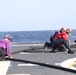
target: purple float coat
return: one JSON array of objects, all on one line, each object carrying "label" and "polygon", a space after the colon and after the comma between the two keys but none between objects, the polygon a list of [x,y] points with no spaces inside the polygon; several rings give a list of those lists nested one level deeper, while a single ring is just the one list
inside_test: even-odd
[{"label": "purple float coat", "polygon": [[10,40],[6,39],[2,39],[1,41],[0,39],[0,47],[5,48],[3,49],[7,50],[7,54],[10,58],[11,56],[11,44]]}]

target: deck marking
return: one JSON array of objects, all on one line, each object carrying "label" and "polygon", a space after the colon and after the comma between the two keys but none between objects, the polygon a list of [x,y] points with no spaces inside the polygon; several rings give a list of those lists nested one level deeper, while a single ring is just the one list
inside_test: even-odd
[{"label": "deck marking", "polygon": [[22,54],[34,54],[34,53],[22,52],[19,53]]},{"label": "deck marking", "polygon": [[66,60],[60,63],[55,63],[55,65],[59,65],[63,67],[76,70],[76,67],[73,66],[76,65],[76,58],[72,58],[67,60]]},{"label": "deck marking", "polygon": [[55,63],[55,65],[60,65],[62,63]]},{"label": "deck marking", "polygon": [[[18,53],[21,54],[38,54],[40,53],[35,53],[23,52]],[[43,53],[44,53],[44,52],[43,51]]]},{"label": "deck marking", "polygon": [[6,74],[9,75],[31,75],[29,74]]},{"label": "deck marking", "polygon": [[37,65],[31,64],[27,63],[29,64],[19,64],[16,66],[39,66]]},{"label": "deck marking", "polygon": [[67,68],[69,68],[73,67],[76,63],[76,61],[75,61]]},{"label": "deck marking", "polygon": [[0,61],[0,75],[6,75],[7,72],[10,65],[10,62],[12,61]]},{"label": "deck marking", "polygon": [[20,54],[32,54],[30,53],[24,52],[20,52]]}]

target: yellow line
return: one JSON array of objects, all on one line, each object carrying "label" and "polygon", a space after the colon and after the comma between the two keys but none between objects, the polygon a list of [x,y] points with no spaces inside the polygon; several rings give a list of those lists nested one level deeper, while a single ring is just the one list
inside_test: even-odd
[{"label": "yellow line", "polygon": [[75,61],[67,68],[70,68],[76,64],[76,61]]}]

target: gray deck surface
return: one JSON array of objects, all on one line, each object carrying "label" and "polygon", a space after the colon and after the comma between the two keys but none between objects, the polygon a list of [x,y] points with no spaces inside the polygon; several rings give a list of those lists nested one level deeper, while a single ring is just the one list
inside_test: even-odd
[{"label": "gray deck surface", "polygon": [[[54,53],[50,53],[51,49],[34,49],[36,50],[32,50],[27,52],[21,52],[13,55],[13,58],[27,60],[31,61],[44,63],[58,66],[62,66],[59,64],[57,63],[62,63],[64,61],[69,59],[76,58],[76,53],[74,54],[69,54],[66,52],[60,52]],[[7,71],[6,75],[76,75],[75,73],[73,73],[61,70],[50,68],[37,65],[28,63],[24,63],[20,62],[11,61],[10,65]],[[19,45],[18,50],[21,49],[22,49]],[[17,48],[13,48],[14,52],[16,49]],[[6,59],[5,61],[7,61]],[[75,65],[74,66],[75,68]]]},{"label": "gray deck surface", "polygon": [[[53,65],[55,65],[55,63],[60,63],[68,59],[75,58],[76,56],[76,54],[69,54],[66,52],[61,52],[53,53],[49,53],[50,49],[44,50],[46,49],[40,49],[42,50],[38,49],[40,50],[34,50],[29,52],[25,52],[13,55],[13,58],[17,58],[20,59],[33,61],[38,62],[46,63],[47,65],[47,63]],[[11,65],[8,70],[7,73],[7,75],[13,75],[11,74],[17,75],[15,74],[19,75],[17,74],[31,75],[76,75],[76,74],[64,71],[50,68],[45,67],[37,65],[30,66],[18,66],[18,64],[27,64],[28,65],[28,63],[16,62],[12,61],[10,65]],[[58,66],[60,66],[59,64]]]}]

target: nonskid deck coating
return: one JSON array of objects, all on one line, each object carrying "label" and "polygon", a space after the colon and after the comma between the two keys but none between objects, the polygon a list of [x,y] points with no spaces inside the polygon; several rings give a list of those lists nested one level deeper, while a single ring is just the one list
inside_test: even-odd
[{"label": "nonskid deck coating", "polygon": [[[39,62],[49,64],[59,66],[61,66],[61,63],[69,59],[74,59],[76,57],[76,53],[74,54],[68,54],[67,52],[63,52],[51,53],[50,52],[51,49],[35,49],[37,50],[32,50],[28,52],[21,52],[17,54],[14,54],[13,57],[14,58],[26,60],[37,62]],[[65,71],[55,69],[41,66],[29,63],[16,62],[12,61],[9,63],[8,69],[5,71],[8,71],[4,74],[7,75],[75,75],[75,73],[73,73]],[[10,62],[8,61],[2,61],[5,62]],[[73,66],[75,67],[75,63]],[[70,66],[72,64],[71,62]],[[19,48],[18,46],[17,48]]]}]

